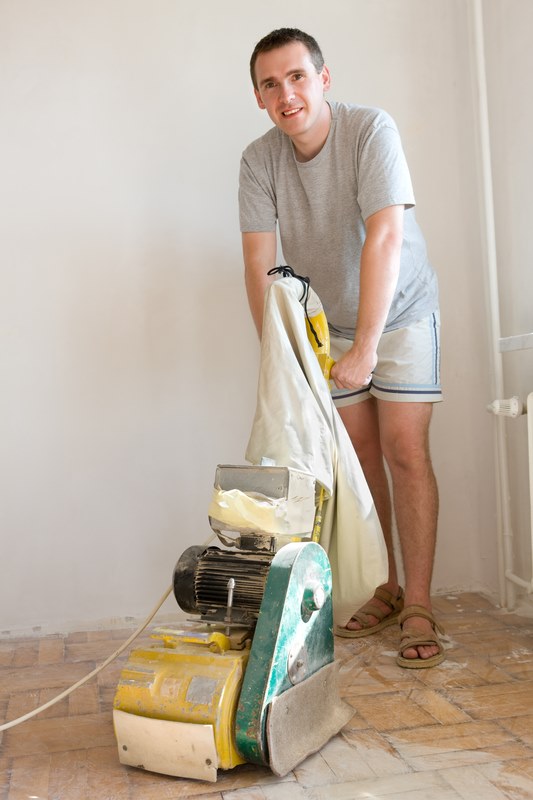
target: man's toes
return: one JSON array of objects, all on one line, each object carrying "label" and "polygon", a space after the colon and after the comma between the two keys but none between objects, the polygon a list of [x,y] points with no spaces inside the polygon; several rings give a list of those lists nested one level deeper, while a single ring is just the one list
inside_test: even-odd
[{"label": "man's toes", "polygon": [[434,645],[430,645],[426,646],[421,646],[408,648],[404,650],[402,654],[404,658],[411,659],[415,659],[419,658],[424,659],[430,658],[438,653],[438,647]]},{"label": "man's toes", "polygon": [[[347,623],[346,628],[349,630],[362,630],[363,626],[356,620],[352,619]],[[372,627],[378,623],[378,619],[370,615],[369,619],[369,623],[368,627]]]},{"label": "man's toes", "polygon": [[425,659],[432,657],[438,653],[438,647],[434,645],[427,646],[421,646],[418,648],[419,656],[420,658]]}]

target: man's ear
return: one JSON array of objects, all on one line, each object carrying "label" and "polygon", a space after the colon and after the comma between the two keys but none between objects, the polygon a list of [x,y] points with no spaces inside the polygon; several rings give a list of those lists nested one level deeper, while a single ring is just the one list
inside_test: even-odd
[{"label": "man's ear", "polygon": [[331,83],[331,78],[330,73],[328,67],[324,64],[321,74],[324,92],[328,91],[330,87]]},{"label": "man's ear", "polygon": [[261,98],[259,91],[256,89],[254,89],[254,93],[256,98],[257,103],[260,109],[264,110],[266,107]]}]

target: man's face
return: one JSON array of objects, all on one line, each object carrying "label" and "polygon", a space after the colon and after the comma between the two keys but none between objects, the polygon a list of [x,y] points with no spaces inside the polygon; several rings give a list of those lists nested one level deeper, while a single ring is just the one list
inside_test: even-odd
[{"label": "man's face", "polygon": [[317,73],[306,46],[300,42],[294,42],[273,50],[258,55],[255,66],[255,75],[258,88],[255,93],[259,107],[266,110],[273,123],[292,138],[311,133],[313,129],[325,115],[324,92],[329,88],[330,78],[328,69],[324,66],[321,73]]}]

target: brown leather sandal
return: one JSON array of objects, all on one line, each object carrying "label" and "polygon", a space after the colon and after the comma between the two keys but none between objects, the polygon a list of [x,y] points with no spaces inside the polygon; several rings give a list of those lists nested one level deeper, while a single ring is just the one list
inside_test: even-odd
[{"label": "brown leather sandal", "polygon": [[[361,629],[350,629],[345,626],[335,626],[335,635],[347,638],[359,638],[371,635],[397,622],[404,605],[404,594],[403,590],[400,586],[396,597],[390,592],[382,587],[378,587],[375,592],[373,598],[363,606],[360,610],[353,614],[349,622],[353,620],[357,622],[362,626]],[[372,599],[379,599],[390,608],[390,612],[385,612],[380,608],[373,604]],[[370,616],[375,618],[379,621],[375,623],[370,621]]]},{"label": "brown leather sandal", "polygon": [[[426,635],[421,632],[402,631],[401,641],[397,663],[400,667],[411,669],[421,669],[433,667],[441,663],[445,658],[444,647],[438,636],[437,632],[445,636],[445,631],[436,621],[432,614],[424,607],[417,605],[413,605],[405,608],[399,616],[399,623],[401,627],[407,619],[415,617],[420,617],[429,621],[434,631],[434,635]],[[439,652],[433,656],[426,658],[417,657],[412,659],[403,657],[403,653],[410,648],[415,648],[419,646],[430,646],[435,645],[439,648]]]}]

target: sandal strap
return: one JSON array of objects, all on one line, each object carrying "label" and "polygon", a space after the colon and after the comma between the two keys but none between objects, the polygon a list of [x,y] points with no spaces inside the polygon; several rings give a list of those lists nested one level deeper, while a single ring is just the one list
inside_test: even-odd
[{"label": "sandal strap", "polygon": [[374,605],[370,601],[361,609],[353,614],[350,621],[356,621],[365,628],[374,627],[374,623],[370,623],[370,616],[374,617],[378,619],[378,623],[382,622],[385,618],[389,616],[391,612],[386,612]]},{"label": "sandal strap", "polygon": [[[352,615],[350,621],[357,621],[364,629],[374,627],[392,614],[400,612],[403,607],[403,600],[404,594],[403,589],[399,587],[397,598],[391,592],[379,586],[375,591],[374,596],[360,609]],[[381,600],[388,606],[391,611],[384,611],[371,601],[375,599]],[[370,617],[376,618],[379,623],[370,623]]]},{"label": "sandal strap", "polygon": [[445,632],[441,625],[437,622],[432,614],[425,607],[417,605],[412,605],[404,608],[399,617],[399,623],[401,627],[407,619],[417,617],[423,618],[430,622],[434,631],[438,631],[441,635],[445,635]]},{"label": "sandal strap", "polygon": [[401,586],[399,587],[397,596],[395,596],[390,592],[382,587],[377,587],[374,594],[374,598],[378,599],[385,603],[394,612],[402,610],[404,603],[404,592]]},{"label": "sandal strap", "polygon": [[442,643],[437,636],[431,637],[418,636],[415,634],[410,634],[407,632],[402,635],[399,651],[402,656],[405,650],[422,646],[430,646],[434,645],[438,647],[439,654],[445,651]]}]

